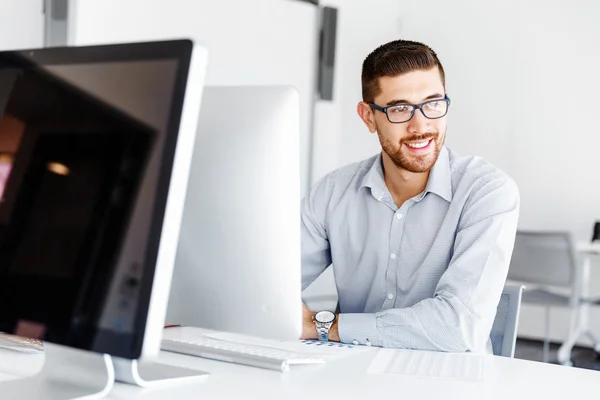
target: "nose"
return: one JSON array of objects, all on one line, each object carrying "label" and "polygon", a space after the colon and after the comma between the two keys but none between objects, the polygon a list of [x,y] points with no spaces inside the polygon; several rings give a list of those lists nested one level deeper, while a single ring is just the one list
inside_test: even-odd
[{"label": "nose", "polygon": [[428,133],[432,131],[432,124],[431,120],[425,117],[421,109],[417,109],[414,114],[412,118],[408,122],[408,129],[409,133],[417,134],[421,134]]}]

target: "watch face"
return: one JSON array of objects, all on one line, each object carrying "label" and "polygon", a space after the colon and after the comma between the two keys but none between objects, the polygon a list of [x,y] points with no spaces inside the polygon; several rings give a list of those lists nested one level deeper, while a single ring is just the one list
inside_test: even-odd
[{"label": "watch face", "polygon": [[323,323],[327,323],[332,322],[335,318],[335,314],[329,311],[319,311],[315,316],[315,320],[318,322]]}]

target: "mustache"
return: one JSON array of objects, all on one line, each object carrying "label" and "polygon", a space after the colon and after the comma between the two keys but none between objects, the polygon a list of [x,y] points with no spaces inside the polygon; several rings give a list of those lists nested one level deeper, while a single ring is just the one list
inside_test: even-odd
[{"label": "mustache", "polygon": [[408,142],[425,140],[436,139],[439,137],[439,133],[431,134],[433,133],[430,133],[426,134],[415,135],[401,139],[401,143]]}]

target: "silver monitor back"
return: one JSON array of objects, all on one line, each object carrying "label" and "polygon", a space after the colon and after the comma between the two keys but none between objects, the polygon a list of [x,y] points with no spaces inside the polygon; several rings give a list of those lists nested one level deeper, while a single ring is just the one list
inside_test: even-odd
[{"label": "silver monitor back", "polygon": [[276,339],[298,339],[301,334],[301,270],[300,241],[299,96],[294,88],[273,86],[248,87],[206,87],[204,91],[178,246],[167,314],[167,322]]}]

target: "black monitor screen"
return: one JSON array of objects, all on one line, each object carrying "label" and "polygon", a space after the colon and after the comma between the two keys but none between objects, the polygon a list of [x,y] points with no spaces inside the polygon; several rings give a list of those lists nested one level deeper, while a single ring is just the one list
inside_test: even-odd
[{"label": "black monitor screen", "polygon": [[132,358],[139,354],[153,275],[174,152],[190,48],[177,42],[179,46],[144,44],[0,53],[0,331],[38,338],[75,347]]}]

